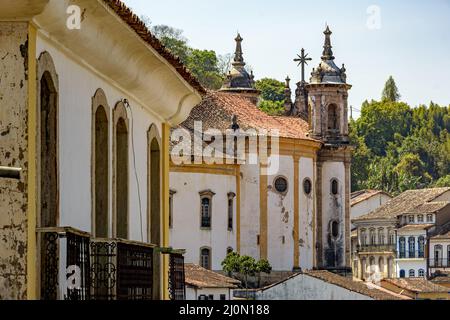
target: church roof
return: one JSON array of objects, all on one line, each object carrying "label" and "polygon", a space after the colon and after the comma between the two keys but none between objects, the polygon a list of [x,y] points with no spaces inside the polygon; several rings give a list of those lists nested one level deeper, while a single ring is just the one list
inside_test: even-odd
[{"label": "church roof", "polygon": [[244,92],[252,92],[259,93],[259,91],[255,88],[255,84],[253,72],[249,74],[245,67],[246,63],[244,61],[242,47],[242,43],[243,39],[239,33],[235,39],[236,43],[236,47],[235,51],[234,58],[231,69],[225,80],[221,89],[221,91]]},{"label": "church roof", "polygon": [[436,188],[432,189],[412,190],[403,193],[390,201],[383,206],[368,214],[352,220],[355,221],[373,220],[380,219],[394,219],[401,215],[411,213],[432,213],[437,211],[443,208],[442,203],[440,202],[432,202],[437,198],[443,194],[450,191],[450,188]]},{"label": "church roof", "polygon": [[188,83],[201,94],[205,94],[206,91],[194,75],[184,66],[179,57],[176,56],[168,49],[155,37],[141,20],[120,0],[103,0],[122,20],[130,26],[143,41],[147,43],[160,55],[171,64],[182,77]]},{"label": "church roof", "polygon": [[224,132],[232,127],[232,118],[236,115],[238,127],[242,130],[254,129],[259,130],[278,130],[280,137],[316,141],[308,137],[309,125],[306,121],[300,118],[296,117],[270,116],[262,111],[245,96],[237,93],[219,92],[209,91],[200,104],[195,107],[186,121],[180,125],[190,131],[194,131],[194,121],[202,121],[203,130],[213,129],[217,129]]}]

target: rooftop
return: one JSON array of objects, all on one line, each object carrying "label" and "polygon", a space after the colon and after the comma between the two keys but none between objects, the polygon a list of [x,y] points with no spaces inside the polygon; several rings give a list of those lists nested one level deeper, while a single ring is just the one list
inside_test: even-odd
[{"label": "rooftop", "polygon": [[119,17],[121,19],[130,26],[143,41],[147,43],[160,55],[171,64],[182,77],[186,81],[201,94],[205,94],[206,92],[195,76],[188,70],[177,56],[176,56],[159,41],[150,31],[144,23],[140,20],[138,16],[131,11],[121,0],[103,0]]},{"label": "rooftop", "polygon": [[296,117],[270,116],[262,111],[245,96],[238,93],[222,92],[209,91],[201,103],[194,108],[186,121],[181,126],[192,132],[194,129],[194,121],[202,121],[203,130],[213,129],[217,129],[225,133],[226,130],[230,129],[233,123],[231,119],[235,116],[240,129],[245,130],[253,129],[260,130],[279,130],[279,137],[317,141],[308,137],[309,125],[306,121],[300,118]]},{"label": "rooftop", "polygon": [[379,190],[363,190],[361,191],[353,192],[351,195],[351,205],[352,207],[357,204],[369,199],[374,196],[379,195],[385,195],[391,198],[393,197],[389,194],[383,191]]},{"label": "rooftop", "polygon": [[237,288],[240,283],[240,281],[227,277],[215,272],[206,269],[194,264],[185,264],[185,283],[188,285],[199,288],[228,288],[232,289]]},{"label": "rooftop", "polygon": [[333,273],[326,271],[309,271],[304,273],[305,274],[332,284],[336,285],[372,298],[376,300],[397,300],[402,299],[396,295],[386,290],[379,289],[374,286],[371,286],[363,282],[359,281],[355,281],[349,278],[343,277]]},{"label": "rooftop", "polygon": [[412,190],[407,191],[396,197],[381,207],[366,215],[353,219],[354,222],[359,221],[383,219],[394,219],[403,214],[414,212],[422,212],[433,210],[441,206],[440,202],[436,202],[437,206],[433,203],[428,205],[427,203],[431,202],[443,194],[450,191],[450,188],[436,188],[432,189]]},{"label": "rooftop", "polygon": [[407,278],[402,279],[386,279],[381,281],[386,283],[394,285],[401,289],[407,290],[416,293],[430,293],[449,292],[450,290],[449,288],[442,286],[436,284],[423,278]]}]

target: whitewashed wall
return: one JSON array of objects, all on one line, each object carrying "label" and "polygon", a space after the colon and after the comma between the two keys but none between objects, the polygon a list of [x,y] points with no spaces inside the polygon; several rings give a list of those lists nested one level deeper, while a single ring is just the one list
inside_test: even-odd
[{"label": "whitewashed wall", "polygon": [[301,274],[297,276],[263,291],[257,292],[256,300],[373,300],[372,298],[349,290],[310,276],[308,275]]},{"label": "whitewashed wall", "polygon": [[[324,253],[328,247],[329,228],[331,219],[338,220],[340,223],[339,230],[340,232],[338,250],[340,247],[343,252],[341,253],[342,259],[340,266],[345,266],[345,245],[346,241],[345,236],[345,166],[343,162],[332,162],[331,161],[323,163],[322,180],[322,238]],[[337,179],[339,183],[339,192],[337,196],[331,195],[331,183],[332,179]],[[324,257],[324,263],[326,263],[326,257]]]},{"label": "whitewashed wall", "polygon": [[[170,189],[177,192],[173,197],[173,227],[170,231],[170,247],[186,249],[185,262],[188,263],[200,264],[200,249],[203,247],[210,247],[212,251],[212,270],[222,270],[221,262],[225,259],[227,252],[227,248],[230,247],[236,250],[236,198],[234,202],[234,217],[233,219],[234,227],[232,232],[228,231],[228,193],[232,192],[236,193],[236,180],[235,176],[195,173],[188,173],[170,172]],[[210,190],[216,194],[212,200],[212,226],[211,230],[201,230],[200,225],[201,202],[199,193],[206,190]]]},{"label": "whitewashed wall", "polygon": [[[299,161],[299,166],[300,170],[299,175],[299,213],[300,217],[299,224],[300,252],[300,267],[304,270],[309,270],[313,268],[314,248],[315,250],[314,241],[313,219],[314,217],[314,199],[315,189],[314,160],[311,158],[301,158]],[[311,180],[313,189],[309,196],[304,193],[303,182],[307,177]]]},{"label": "whitewashed wall", "polygon": [[377,209],[385,204],[392,199],[387,195],[383,193],[381,193],[367,199],[363,201],[356,204],[351,207],[351,219],[354,219],[366,214],[367,214]]},{"label": "whitewashed wall", "polygon": [[[274,271],[292,270],[294,265],[293,257],[294,249],[294,240],[293,236],[294,222],[294,165],[292,156],[279,156],[280,165],[278,172],[274,175],[268,176],[268,259],[271,264]],[[281,194],[276,191],[274,186],[275,180],[281,176],[288,180],[288,189],[286,194]]]},{"label": "whitewashed wall", "polygon": [[241,254],[251,256],[258,260],[260,256],[260,247],[257,243],[257,238],[260,233],[260,173],[259,166],[255,165],[245,165],[241,167],[241,247]]},{"label": "whitewashed wall", "polygon": [[[91,130],[92,98],[99,87],[103,89],[106,95],[110,109],[110,170],[110,189],[109,193],[110,205],[110,235],[112,230],[112,111],[118,101],[124,98],[128,99],[133,111],[133,120],[129,112],[130,129],[133,124],[133,132],[130,131],[129,150],[129,212],[130,240],[146,241],[147,209],[147,132],[151,125],[155,123],[161,133],[161,121],[154,115],[145,110],[112,82],[104,78],[95,71],[69,55],[42,37],[38,36],[37,45],[37,59],[42,52],[47,51],[52,56],[58,76],[59,84],[59,137],[60,221],[60,226],[70,226],[91,233]],[[136,157],[136,169],[139,180],[142,210],[139,209],[139,202],[133,160],[131,137],[134,133]],[[144,238],[141,238],[141,227]]]}]

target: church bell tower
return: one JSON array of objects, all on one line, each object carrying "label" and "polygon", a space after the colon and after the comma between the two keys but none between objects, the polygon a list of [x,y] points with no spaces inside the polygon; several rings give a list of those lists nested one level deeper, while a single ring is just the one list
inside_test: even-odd
[{"label": "church bell tower", "polygon": [[325,269],[333,272],[345,274],[351,273],[351,245],[350,202],[351,182],[350,169],[352,148],[349,143],[348,116],[348,91],[352,88],[347,82],[346,70],[344,64],[340,69],[336,64],[332,49],[331,38],[332,33],[328,25],[325,32],[324,50],[318,67],[312,70],[310,82],[305,85],[308,102],[308,118],[310,125],[310,137],[322,141],[323,146],[319,153],[316,164],[317,182],[316,243],[316,264],[319,269]]}]

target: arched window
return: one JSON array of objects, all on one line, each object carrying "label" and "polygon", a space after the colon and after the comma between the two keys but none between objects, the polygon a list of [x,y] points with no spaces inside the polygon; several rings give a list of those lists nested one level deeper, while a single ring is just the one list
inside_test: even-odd
[{"label": "arched window", "polygon": [[419,277],[425,277],[425,270],[424,269],[420,269],[418,273]]},{"label": "arched window", "polygon": [[434,221],[433,216],[432,214],[428,214],[427,217],[427,221],[428,223],[432,223]]},{"label": "arched window", "polygon": [[234,251],[235,250],[231,247],[228,247],[227,250],[227,255],[233,253]]},{"label": "arched window", "polygon": [[415,253],[416,247],[416,241],[415,237],[410,237],[408,241],[409,245],[409,258],[415,258],[416,256],[416,251]]},{"label": "arched window", "polygon": [[406,258],[406,241],[405,237],[400,237],[399,240],[399,257],[402,258]]},{"label": "arched window", "polygon": [[38,67],[39,104],[38,115],[40,119],[38,133],[39,145],[40,149],[38,155],[40,159],[40,174],[38,178],[39,187],[40,204],[39,208],[40,212],[40,227],[57,227],[59,222],[59,211],[58,200],[59,200],[58,157],[58,79],[52,59],[48,52],[44,52],[39,56]]},{"label": "arched window", "polygon": [[360,241],[362,246],[366,246],[367,244],[367,234],[365,229],[362,229],[360,235]]},{"label": "arched window", "polygon": [[415,278],[416,277],[416,273],[415,270],[411,269],[410,271],[409,269],[409,278]]},{"label": "arched window", "polygon": [[370,267],[371,269],[375,267],[376,266],[376,262],[375,257],[370,257],[369,261]]},{"label": "arched window", "polygon": [[116,106],[114,112],[114,137],[113,141],[114,145],[114,186],[115,204],[114,208],[115,224],[115,237],[126,239],[128,238],[128,229],[129,223],[128,219],[129,201],[129,189],[128,185],[129,177],[129,166],[128,131],[128,127],[127,112],[123,103],[119,102]]},{"label": "arched window", "polygon": [[371,229],[370,232],[370,245],[376,245],[376,233],[375,229]]},{"label": "arched window", "polygon": [[366,279],[367,275],[367,262],[366,257],[363,257],[361,261],[361,279],[364,280]]},{"label": "arched window", "polygon": [[232,192],[228,193],[228,231],[233,231],[234,225],[234,220],[234,199],[236,196],[236,194]]},{"label": "arched window", "polygon": [[92,144],[93,176],[92,174],[93,192],[93,233],[95,237],[102,238],[107,238],[109,233],[109,224],[108,220],[109,212],[109,138],[109,108],[106,99],[106,95],[102,89],[98,89],[95,94],[92,100],[93,104],[93,121]]},{"label": "arched window", "polygon": [[201,267],[202,267],[209,270],[211,269],[211,249],[209,248],[202,248],[200,252],[200,263]]},{"label": "arched window", "polygon": [[406,271],[404,270],[400,270],[400,278],[406,278]]},{"label": "arched window", "polygon": [[392,245],[394,245],[396,243],[395,238],[395,233],[392,229],[388,229],[389,240],[389,244]]},{"label": "arched window", "polygon": [[331,222],[331,227],[330,225],[331,231],[331,235],[335,240],[339,238],[340,233],[340,229],[339,222],[334,220],[332,221]]},{"label": "arched window", "polygon": [[339,193],[339,183],[337,179],[333,179],[331,182],[331,194],[334,195],[338,195]]},{"label": "arched window", "polygon": [[418,223],[424,223],[424,216],[422,215],[418,215],[417,217]]},{"label": "arched window", "polygon": [[385,232],[383,228],[380,228],[378,231],[378,239],[379,243],[377,244],[381,245],[384,245],[385,243]]},{"label": "arched window", "polygon": [[425,238],[422,236],[420,236],[418,240],[418,246],[419,244],[418,252],[419,258],[424,258],[425,256]]},{"label": "arched window", "polygon": [[435,267],[442,267],[443,265],[443,246],[441,245],[435,245],[434,247],[434,251]]},{"label": "arched window", "polygon": [[339,130],[339,116],[338,107],[334,104],[330,104],[328,107],[328,130],[332,132]]},{"label": "arched window", "polygon": [[380,274],[381,273],[385,272],[384,271],[385,266],[384,257],[380,257],[379,260],[378,265]]},{"label": "arched window", "polygon": [[201,208],[201,219],[200,223],[202,228],[206,229],[210,229],[212,225],[212,199],[215,194],[211,190],[207,190],[207,191],[200,192]]}]

